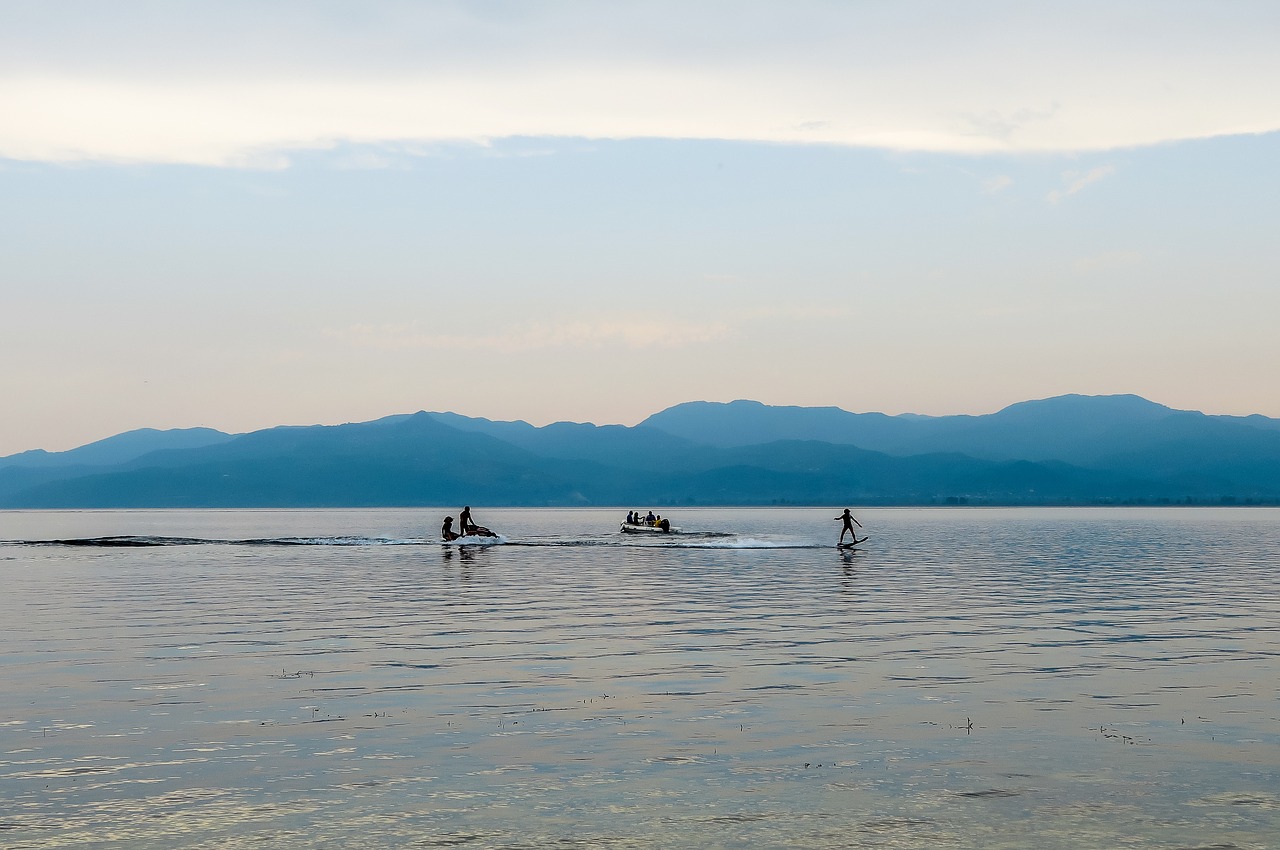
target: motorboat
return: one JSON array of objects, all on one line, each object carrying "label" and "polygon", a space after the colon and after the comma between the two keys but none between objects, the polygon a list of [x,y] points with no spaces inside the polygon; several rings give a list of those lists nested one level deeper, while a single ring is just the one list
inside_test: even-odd
[{"label": "motorboat", "polygon": [[664,520],[667,524],[665,526],[658,524],[650,524],[646,522],[636,523],[632,523],[622,522],[620,528],[620,532],[625,533],[650,534],[659,534],[680,533],[682,529],[670,525],[669,522]]}]

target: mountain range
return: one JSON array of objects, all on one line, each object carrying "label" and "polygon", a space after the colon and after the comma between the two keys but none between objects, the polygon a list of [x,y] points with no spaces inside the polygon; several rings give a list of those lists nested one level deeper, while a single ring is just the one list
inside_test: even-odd
[{"label": "mountain range", "polygon": [[465,503],[499,506],[815,505],[1244,504],[1280,504],[1280,420],[1260,416],[1228,417],[1172,409],[1133,395],[1067,396],[1017,403],[989,416],[933,416],[854,413],[833,407],[779,407],[752,401],[684,403],[655,414],[634,427],[561,422],[542,427],[427,411],[338,426],[284,426],[236,435],[205,428],[131,431],[61,453],[30,451],[0,459],[0,508],[454,506]]}]

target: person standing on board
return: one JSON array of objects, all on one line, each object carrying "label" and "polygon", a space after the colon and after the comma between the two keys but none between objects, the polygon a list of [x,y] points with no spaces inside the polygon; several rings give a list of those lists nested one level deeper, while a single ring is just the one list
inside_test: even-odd
[{"label": "person standing on board", "polygon": [[474,528],[474,524],[471,519],[471,512],[469,506],[465,506],[459,516],[459,527],[461,535],[465,536]]},{"label": "person standing on board", "polygon": [[862,528],[861,524],[851,514],[850,510],[846,508],[841,515],[833,519],[843,522],[842,530],[840,536],[840,542],[842,545],[844,535],[847,531],[852,537],[854,542],[857,542],[857,537],[853,525],[857,524],[858,528]]}]

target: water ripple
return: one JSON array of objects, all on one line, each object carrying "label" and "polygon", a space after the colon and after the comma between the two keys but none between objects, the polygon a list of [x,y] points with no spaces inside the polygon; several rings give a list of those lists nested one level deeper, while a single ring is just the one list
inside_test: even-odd
[{"label": "water ripple", "polygon": [[343,846],[993,846],[1261,847],[1280,830],[1280,735],[1275,686],[1280,670],[1280,511],[860,511],[873,536],[863,551],[835,551],[828,511],[691,511],[682,525],[707,532],[654,542],[621,540],[611,511],[488,511],[483,519],[510,541],[490,548],[441,547],[424,535],[417,511],[11,514],[1,549],[4,690],[0,704],[0,829],[6,847],[61,847],[95,842],[154,847]]}]

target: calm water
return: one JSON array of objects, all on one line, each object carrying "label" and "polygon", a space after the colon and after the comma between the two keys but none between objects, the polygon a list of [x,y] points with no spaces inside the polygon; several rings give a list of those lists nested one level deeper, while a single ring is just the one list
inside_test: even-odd
[{"label": "calm water", "polygon": [[[443,511],[0,512],[0,845],[7,847],[477,847],[1276,848],[1280,838],[1280,510],[854,510],[872,538],[859,552],[836,552],[836,510],[671,511],[681,537],[636,540],[615,533],[623,511],[477,510],[476,517],[510,542],[486,548],[446,548],[433,541]],[[135,546],[101,545],[125,534]]]}]

